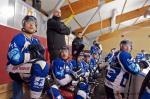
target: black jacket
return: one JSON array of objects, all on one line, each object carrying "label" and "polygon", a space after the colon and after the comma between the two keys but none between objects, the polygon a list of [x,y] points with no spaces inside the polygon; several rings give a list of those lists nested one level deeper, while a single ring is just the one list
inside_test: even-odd
[{"label": "black jacket", "polygon": [[79,38],[77,37],[73,40],[72,45],[72,54],[74,58],[78,58],[76,57],[80,54],[81,50],[82,52],[84,48],[83,39],[84,38]]},{"label": "black jacket", "polygon": [[72,45],[73,46],[79,46],[83,44],[83,38],[79,38],[77,37],[73,40]]},{"label": "black jacket", "polygon": [[58,50],[64,46],[65,45],[66,45],[65,39],[65,35],[69,35],[70,34],[70,30],[64,23],[60,21],[60,18],[54,16],[54,17],[48,20],[47,25],[47,37],[48,49],[51,50]]},{"label": "black jacket", "polygon": [[139,96],[138,99],[142,99],[141,98],[146,89],[147,86],[150,90],[150,71],[149,71],[142,83],[140,90]]}]

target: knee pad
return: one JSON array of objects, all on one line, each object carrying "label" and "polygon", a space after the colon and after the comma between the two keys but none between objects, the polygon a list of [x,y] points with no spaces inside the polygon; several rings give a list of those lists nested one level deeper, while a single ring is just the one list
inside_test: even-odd
[{"label": "knee pad", "polygon": [[47,76],[49,71],[49,67],[47,63],[45,62],[47,61],[40,60],[38,61],[37,61],[33,64],[32,69],[31,73],[32,72],[31,74],[42,77],[46,77]]},{"label": "knee pad", "polygon": [[37,64],[41,67],[42,71],[46,66],[47,65],[46,61],[42,60],[39,60],[34,63]]},{"label": "knee pad", "polygon": [[30,90],[31,96],[31,98],[39,98],[41,95],[42,91],[44,87],[45,79],[48,74],[49,69],[48,66],[48,65],[45,61],[41,60],[39,61],[38,61],[33,64],[31,76],[30,83],[30,88],[31,92]]},{"label": "knee pad", "polygon": [[78,90],[77,93],[76,99],[87,99],[87,93],[86,92],[82,90]]},{"label": "knee pad", "polygon": [[79,91],[78,89],[76,99],[85,99],[89,96],[87,96],[88,90],[88,84],[81,82],[79,85]]},{"label": "knee pad", "polygon": [[47,92],[48,95],[50,99],[63,99],[63,97],[62,97],[60,92],[57,86],[56,85],[52,85]]},{"label": "knee pad", "polygon": [[82,91],[88,92],[88,86],[89,88],[88,84],[81,82],[79,85],[79,90],[84,90]]}]

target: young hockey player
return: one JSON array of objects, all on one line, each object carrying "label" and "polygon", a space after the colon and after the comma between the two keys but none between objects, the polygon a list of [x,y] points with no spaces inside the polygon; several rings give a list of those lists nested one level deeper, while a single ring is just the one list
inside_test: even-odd
[{"label": "young hockey player", "polygon": [[115,48],[112,48],[110,53],[107,55],[106,54],[105,61],[106,62],[111,63],[113,57],[115,53],[115,52],[119,51]]},{"label": "young hockey player", "polygon": [[[65,90],[66,89],[70,88],[70,86],[72,83],[73,80],[74,82],[74,75],[77,74],[73,71],[74,65],[72,62],[73,61],[69,59],[69,48],[66,46],[64,46],[60,51],[60,58],[55,59],[53,62],[53,73],[56,79],[56,82],[59,84],[57,85],[61,87],[60,88]],[[79,86],[79,90],[77,92],[75,97],[77,98],[75,99],[80,99],[88,97],[87,96],[86,91],[88,88],[87,89],[87,84],[83,83],[80,83]],[[52,96],[52,94],[54,99],[58,97],[62,97],[62,95],[60,95],[61,93],[59,95],[55,93],[59,93],[60,91],[59,92],[59,87],[54,86],[56,87],[55,90],[55,91],[50,91],[48,92],[49,96]],[[56,91],[57,89],[57,92],[54,92]],[[52,89],[51,87],[50,90]]]},{"label": "young hockey player", "polygon": [[93,52],[99,53],[97,54],[100,56],[102,52],[102,45],[101,44],[97,44],[99,43],[95,40],[94,39],[93,44],[91,47],[90,52],[92,56]]}]

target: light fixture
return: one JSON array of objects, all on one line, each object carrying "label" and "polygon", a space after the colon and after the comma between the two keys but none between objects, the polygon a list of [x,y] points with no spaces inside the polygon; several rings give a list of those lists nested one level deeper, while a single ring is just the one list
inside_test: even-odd
[{"label": "light fixture", "polygon": [[145,13],[144,16],[144,18],[146,18],[150,19],[150,8],[148,8]]},{"label": "light fixture", "polygon": [[112,12],[111,25],[111,31],[112,33],[115,29],[116,25],[116,19],[117,13],[117,9],[113,9]]}]

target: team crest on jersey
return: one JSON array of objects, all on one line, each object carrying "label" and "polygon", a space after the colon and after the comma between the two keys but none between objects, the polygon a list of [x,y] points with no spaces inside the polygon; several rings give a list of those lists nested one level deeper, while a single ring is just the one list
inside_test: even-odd
[{"label": "team crest on jersey", "polygon": [[18,47],[17,46],[15,42],[11,44],[10,43],[9,47],[14,48]]},{"label": "team crest on jersey", "polygon": [[15,56],[15,59],[18,59],[16,58],[20,56],[16,56],[19,51],[19,49],[17,48],[12,49],[9,53],[8,51],[8,56],[11,58]]},{"label": "team crest on jersey", "polygon": [[132,63],[132,60],[131,59],[127,59],[128,62],[131,63]]}]

